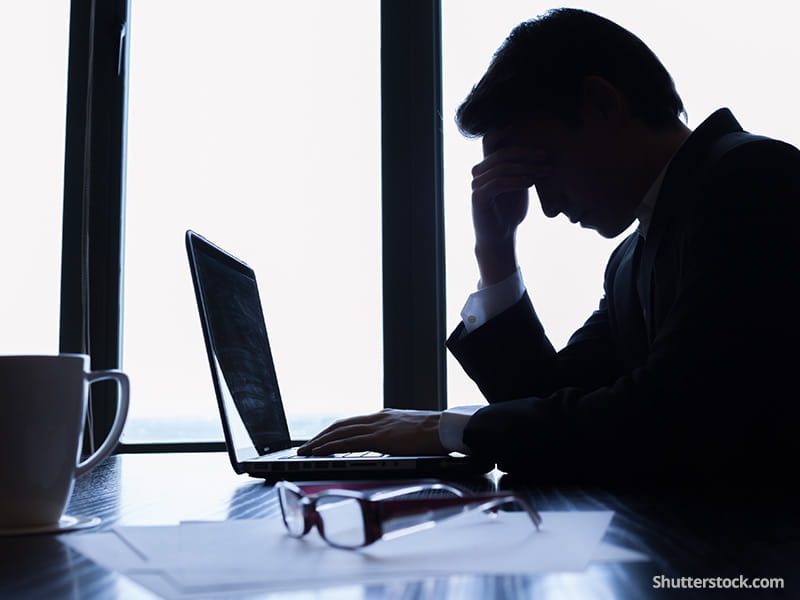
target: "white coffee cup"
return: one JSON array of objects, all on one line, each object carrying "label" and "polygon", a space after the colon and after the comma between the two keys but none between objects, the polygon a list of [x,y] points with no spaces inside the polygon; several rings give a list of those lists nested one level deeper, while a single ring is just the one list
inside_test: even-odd
[{"label": "white coffee cup", "polygon": [[[89,371],[89,357],[81,354],[62,354],[54,356],[0,356],[0,531],[31,529],[57,525],[62,516],[76,477],[92,469],[112,452],[118,443],[127,416],[129,401],[129,379],[120,371]],[[115,419],[108,436],[93,454],[81,462],[80,457],[87,407],[89,385],[97,381],[115,379],[120,387]]]}]

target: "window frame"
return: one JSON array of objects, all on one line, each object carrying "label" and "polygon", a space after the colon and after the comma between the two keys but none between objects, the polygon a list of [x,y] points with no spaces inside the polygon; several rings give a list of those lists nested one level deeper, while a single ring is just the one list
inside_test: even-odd
[{"label": "window frame", "polygon": [[[121,363],[122,300],[127,72],[127,19],[130,0],[72,0],[70,14],[65,153],[60,322],[59,349],[60,353],[82,353],[91,356],[91,369],[117,369]],[[92,388],[88,414],[89,426],[84,441],[85,449],[92,448],[107,435],[113,421],[116,392],[113,386],[98,384]]]},{"label": "window frame", "polygon": [[[441,0],[381,0],[382,235],[384,407],[441,410],[446,407],[446,332],[441,45]],[[122,364],[125,207],[125,174],[130,0],[71,0],[67,99],[59,352],[90,354],[92,369],[119,369]],[[84,447],[88,452],[107,435],[114,418],[116,387],[100,383],[92,388]],[[223,451],[224,441],[118,444],[117,452]]]}]

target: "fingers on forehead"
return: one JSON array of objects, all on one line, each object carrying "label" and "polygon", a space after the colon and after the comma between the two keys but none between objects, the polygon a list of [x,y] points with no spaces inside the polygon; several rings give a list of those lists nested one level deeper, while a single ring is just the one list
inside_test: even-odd
[{"label": "fingers on forehead", "polygon": [[539,146],[532,145],[521,140],[517,140],[507,139],[508,140],[496,144],[490,141],[488,145],[484,141],[484,160],[503,160],[516,159],[524,161],[540,161],[547,158],[547,154],[543,148]]},{"label": "fingers on forehead", "polygon": [[515,133],[519,133],[515,127],[508,125],[502,127],[491,129],[485,134],[482,141],[484,154],[487,155],[493,153],[503,146],[508,145],[516,138]]},{"label": "fingers on forehead", "polygon": [[482,140],[484,155],[487,156],[505,147],[521,149],[532,149],[541,150],[541,146],[544,141],[539,127],[534,127],[524,120],[520,121],[514,120],[514,121],[489,129]]},{"label": "fingers on forehead", "polygon": [[536,168],[549,168],[552,166],[549,162],[547,154],[543,150],[535,148],[504,148],[489,155],[482,161],[473,167],[472,172],[473,177],[484,173],[497,166],[502,166],[527,169]]}]

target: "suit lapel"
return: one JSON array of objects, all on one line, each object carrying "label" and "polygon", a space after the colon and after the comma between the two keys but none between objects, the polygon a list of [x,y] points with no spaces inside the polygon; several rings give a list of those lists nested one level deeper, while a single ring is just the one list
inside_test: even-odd
[{"label": "suit lapel", "polygon": [[624,242],[626,246],[614,274],[614,291],[613,295],[614,317],[618,333],[624,341],[621,346],[626,364],[631,368],[639,365],[642,356],[646,356],[647,340],[642,316],[643,312],[637,288],[639,266],[641,261],[641,255],[645,239],[638,233],[634,233]]},{"label": "suit lapel", "polygon": [[686,208],[693,195],[699,176],[705,171],[707,160],[719,138],[729,133],[743,131],[729,110],[722,109],[715,112],[693,132],[672,160],[665,175],[661,190],[656,201],[653,216],[642,251],[642,255],[637,278],[637,282],[647,334],[648,341],[653,342],[656,326],[655,315],[657,306],[655,292],[656,263],[659,251],[666,235],[679,225],[678,217]]}]

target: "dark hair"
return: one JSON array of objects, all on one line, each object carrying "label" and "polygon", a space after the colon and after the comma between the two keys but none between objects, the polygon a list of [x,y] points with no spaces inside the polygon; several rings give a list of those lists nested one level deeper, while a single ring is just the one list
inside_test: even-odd
[{"label": "dark hair", "polygon": [[483,136],[493,126],[502,125],[504,120],[515,114],[542,114],[558,118],[570,125],[578,126],[582,83],[587,76],[600,76],[619,89],[629,103],[632,113],[655,130],[674,126],[684,109],[671,77],[654,53],[637,37],[612,21],[583,10],[563,8],[553,10],[535,19],[521,23],[510,34],[495,54],[486,73],[457,110],[456,123],[463,134],[469,137]]}]

